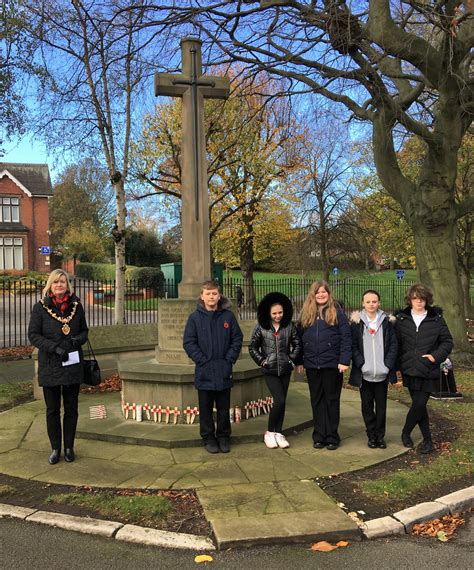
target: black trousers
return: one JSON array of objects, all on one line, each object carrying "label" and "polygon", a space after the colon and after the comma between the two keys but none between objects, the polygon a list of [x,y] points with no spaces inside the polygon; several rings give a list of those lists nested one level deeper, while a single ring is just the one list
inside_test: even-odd
[{"label": "black trousers", "polygon": [[279,376],[273,375],[265,375],[265,380],[268,388],[273,399],[273,406],[270,411],[268,422],[268,431],[273,432],[281,433],[285,414],[286,400],[291,374]]},{"label": "black trousers", "polygon": [[412,400],[412,404],[408,412],[402,434],[403,433],[409,436],[417,424],[418,424],[424,440],[431,440],[431,434],[429,424],[429,418],[427,408],[427,404],[430,396],[430,392],[426,392],[419,390],[415,390],[409,389]]},{"label": "black trousers", "polygon": [[361,405],[362,414],[365,424],[368,438],[378,440],[383,439],[385,435],[386,421],[387,396],[388,386],[387,381],[377,382],[368,382],[362,378],[362,384],[360,389]]},{"label": "black trousers", "polygon": [[[47,430],[52,449],[61,449],[62,435],[62,431],[64,438],[64,448],[73,448],[78,418],[78,399],[80,384],[74,384],[72,385],[63,385],[52,387],[43,387],[44,398],[46,405],[46,414]],[[63,426],[61,426],[61,395],[62,395],[64,411],[63,418]]]},{"label": "black trousers", "polygon": [[339,444],[340,438],[338,434],[338,430],[340,415],[340,398],[343,381],[343,375],[339,373],[338,369],[307,369],[306,372],[308,380],[313,417],[314,428],[313,433],[313,441],[328,444],[330,443]]},{"label": "black trousers", "polygon": [[[230,437],[231,431],[230,417],[229,413],[230,407],[230,398],[231,388],[220,391],[198,390],[200,431],[200,434],[204,441],[206,441]],[[213,413],[214,403],[217,411],[217,427],[214,426]]]}]

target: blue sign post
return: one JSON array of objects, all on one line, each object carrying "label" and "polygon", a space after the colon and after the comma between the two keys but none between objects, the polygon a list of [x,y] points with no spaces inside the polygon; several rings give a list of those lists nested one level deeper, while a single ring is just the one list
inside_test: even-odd
[{"label": "blue sign post", "polygon": [[51,251],[51,248],[48,246],[41,246],[40,250],[42,255],[50,255]]},{"label": "blue sign post", "polygon": [[340,272],[339,268],[335,267],[334,267],[332,271],[335,276],[337,277],[337,276]]},{"label": "blue sign post", "polygon": [[404,278],[404,274],[406,272],[402,269],[397,269],[395,272],[398,280],[402,280]]}]

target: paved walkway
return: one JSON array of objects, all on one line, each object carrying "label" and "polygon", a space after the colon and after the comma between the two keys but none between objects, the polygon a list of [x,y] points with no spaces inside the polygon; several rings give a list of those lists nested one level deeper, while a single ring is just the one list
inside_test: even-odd
[{"label": "paved walkway", "polygon": [[[198,426],[178,426],[120,420],[119,394],[80,395],[80,416],[76,446],[77,461],[71,464],[62,461],[53,467],[48,464],[49,444],[46,433],[43,401],[35,401],[0,414],[0,471],[8,475],[51,483],[129,488],[195,488],[213,529],[220,548],[241,544],[246,545],[278,540],[359,539],[360,534],[355,524],[311,479],[317,477],[357,470],[391,458],[406,451],[400,444],[400,431],[406,412],[406,407],[390,400],[388,406],[387,450],[369,450],[361,417],[359,395],[355,391],[343,390],[341,405],[341,446],[337,451],[313,450],[310,429],[287,435],[292,446],[287,450],[268,450],[261,440],[268,417],[263,416],[233,425],[234,444],[230,454],[209,455],[199,443]],[[286,425],[302,425],[310,421],[310,407],[307,386],[303,383],[292,383],[289,395]],[[105,403],[108,416],[106,420],[90,420],[88,407]],[[168,441],[169,449],[162,446]]]}]

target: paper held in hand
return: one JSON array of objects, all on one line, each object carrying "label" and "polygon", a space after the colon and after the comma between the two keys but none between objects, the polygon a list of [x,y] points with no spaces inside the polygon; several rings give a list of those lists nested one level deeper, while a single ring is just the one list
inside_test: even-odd
[{"label": "paper held in hand", "polygon": [[79,363],[80,362],[79,353],[78,351],[73,351],[68,354],[68,360],[62,362],[62,366],[68,366]]}]

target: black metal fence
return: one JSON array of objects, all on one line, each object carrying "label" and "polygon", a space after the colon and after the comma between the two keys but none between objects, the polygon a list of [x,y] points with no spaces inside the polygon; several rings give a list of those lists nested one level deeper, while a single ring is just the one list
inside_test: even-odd
[{"label": "black metal fence", "polygon": [[[0,348],[28,345],[27,330],[33,305],[41,298],[45,283],[21,279],[14,281],[6,281],[0,282]],[[115,281],[96,281],[77,278],[71,280],[71,285],[76,295],[80,298],[85,310],[88,326],[103,326],[114,324],[115,286]],[[125,291],[125,317],[126,323],[137,324],[157,321],[157,306],[159,298],[175,296],[175,285],[173,281],[164,281],[158,290],[142,286],[139,281],[127,281]]]},{"label": "black metal fence", "polygon": [[[295,316],[299,313],[313,280],[302,278],[288,278],[265,280],[254,280],[252,284],[246,283],[244,279],[228,277],[224,279],[222,286],[224,295],[231,298],[237,298],[238,287],[243,291],[243,302],[238,312],[241,319],[255,319],[256,315],[255,306],[269,292],[278,291],[287,295],[292,300]],[[361,308],[362,293],[368,289],[373,289],[379,292],[381,299],[381,305],[384,310],[389,313],[405,305],[404,300],[407,289],[416,282],[409,280],[391,280],[383,281],[375,279],[357,279],[348,278],[341,280],[330,280],[330,285],[333,295],[342,304],[346,313]]]},{"label": "black metal fence", "polygon": [[[44,283],[22,280],[0,282],[0,348],[28,345],[27,332],[32,307],[40,299]],[[256,305],[268,292],[279,291],[286,294],[293,302],[295,316],[300,311],[312,281],[304,278],[293,278],[256,280],[250,285],[242,279],[227,277],[221,284],[224,296],[237,300],[238,286],[243,291],[243,302],[237,309],[240,319],[256,319]],[[348,312],[360,307],[362,293],[367,289],[376,289],[380,293],[384,310],[391,312],[404,305],[403,300],[406,290],[414,281],[398,280],[389,281],[349,279],[333,280],[330,284],[334,294]],[[89,326],[105,326],[114,324],[114,311],[115,281],[95,281],[76,278],[71,281],[73,289],[82,301]],[[173,280],[165,280],[157,291],[144,287],[137,281],[127,281],[125,293],[125,318],[127,323],[132,324],[157,322],[157,309],[159,298],[177,297],[177,287]]]}]

